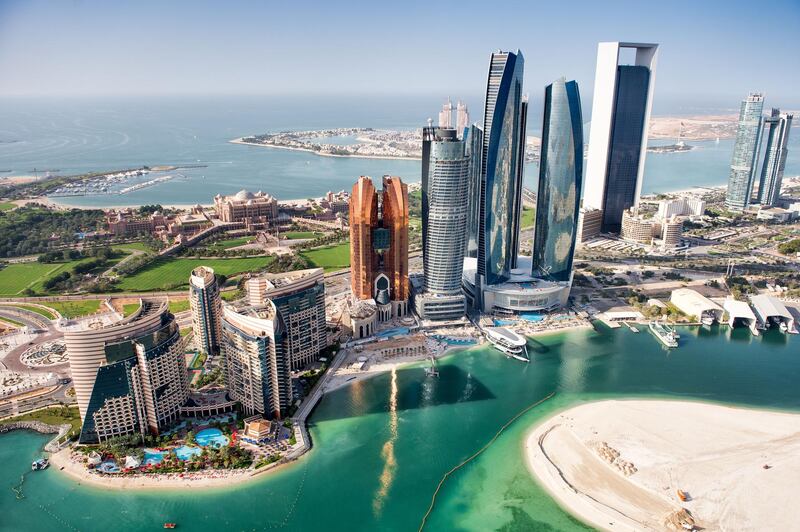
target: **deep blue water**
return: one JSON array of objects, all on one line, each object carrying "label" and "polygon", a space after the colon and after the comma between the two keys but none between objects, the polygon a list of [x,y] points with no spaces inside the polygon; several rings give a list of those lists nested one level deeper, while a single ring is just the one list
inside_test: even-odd
[{"label": "deep blue water", "polygon": [[[166,204],[210,203],[215,193],[230,194],[243,188],[266,191],[281,199],[301,198],[349,188],[359,175],[398,175],[408,182],[419,181],[419,161],[319,157],[308,153],[229,144],[227,140],[246,135],[266,132],[344,127],[413,128],[424,126],[428,117],[435,116],[441,103],[438,97],[370,97],[335,99],[248,96],[244,97],[147,98],[94,100],[84,99],[39,100],[25,99],[0,100],[0,170],[13,170],[0,176],[33,174],[50,170],[63,175],[167,164],[202,164],[208,167],[182,171],[187,176],[124,195],[91,196],[60,199],[73,205],[130,205],[158,202]],[[680,189],[698,185],[718,185],[726,183],[733,141],[693,143],[701,148],[688,153],[648,154],[643,189],[645,193]],[[791,137],[786,176],[800,175],[800,132]],[[532,106],[529,118],[529,134],[538,134],[541,110]],[[533,163],[526,168],[526,184],[535,189],[538,169]],[[472,103],[472,120],[480,120],[481,107]]]}]

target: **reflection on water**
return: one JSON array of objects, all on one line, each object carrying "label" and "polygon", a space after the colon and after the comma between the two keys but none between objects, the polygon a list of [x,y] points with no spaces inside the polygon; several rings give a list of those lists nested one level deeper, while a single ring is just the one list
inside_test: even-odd
[{"label": "reflection on water", "polygon": [[380,488],[376,494],[373,504],[373,511],[377,518],[380,514],[385,500],[393,481],[397,465],[394,448],[398,433],[397,398],[398,387],[397,384],[397,369],[393,367],[391,373],[391,381],[389,403],[389,424],[390,432],[389,439],[384,443],[381,454],[384,461],[384,466],[380,478]]}]

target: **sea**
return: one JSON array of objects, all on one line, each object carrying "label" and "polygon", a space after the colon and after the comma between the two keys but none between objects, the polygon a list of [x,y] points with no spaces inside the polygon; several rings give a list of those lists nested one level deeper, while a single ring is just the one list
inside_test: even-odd
[{"label": "sea", "polygon": [[[428,117],[435,116],[443,98],[432,96],[370,96],[354,97],[264,96],[69,98],[54,99],[0,98],[0,179],[22,175],[72,175],[160,165],[201,165],[201,168],[189,168],[132,179],[125,186],[170,174],[168,181],[123,194],[101,194],[52,198],[57,202],[73,206],[100,207],[159,203],[166,205],[211,204],[215,194],[231,194],[243,189],[268,192],[279,199],[318,197],[329,191],[348,190],[359,176],[398,175],[408,182],[420,181],[420,161],[407,160],[324,157],[305,152],[231,144],[229,140],[248,135],[280,131],[354,127],[413,129],[426,125]],[[685,153],[647,154],[643,187],[643,193],[675,191],[698,186],[716,186],[726,184],[734,141],[727,139],[716,141],[688,142],[697,148]],[[800,131],[791,136],[786,176],[800,175]],[[541,105],[531,105],[528,135],[540,135]],[[525,184],[535,190],[539,167],[533,163],[526,165]],[[735,112],[731,109],[692,108],[691,114]],[[472,120],[480,120],[480,102],[472,103]],[[663,114],[687,112],[677,108],[665,108]],[[350,137],[331,139],[339,144],[354,141]],[[651,145],[671,144],[674,140],[656,140]],[[584,126],[587,139],[590,128],[588,123]]]},{"label": "sea", "polygon": [[417,531],[443,475],[487,444],[502,426],[530,405],[555,391],[555,396],[522,415],[479,456],[443,482],[424,530],[437,531],[578,531],[591,529],[564,511],[531,476],[524,457],[525,435],[538,423],[564,409],[592,400],[639,398],[695,400],[800,413],[800,338],[772,330],[753,338],[746,329],[679,327],[680,347],[668,351],[646,329],[636,335],[626,328],[612,330],[598,324],[598,331],[576,330],[529,339],[530,364],[520,363],[485,345],[456,352],[439,361],[439,378],[427,377],[422,362],[326,393],[309,420],[313,449],[297,462],[243,484],[214,489],[106,490],[80,484],[55,469],[31,473],[29,463],[40,455],[47,436],[18,431],[0,437],[0,530],[140,531],[161,529],[163,522],[176,522],[180,530],[203,531],[319,530],[332,531]]}]

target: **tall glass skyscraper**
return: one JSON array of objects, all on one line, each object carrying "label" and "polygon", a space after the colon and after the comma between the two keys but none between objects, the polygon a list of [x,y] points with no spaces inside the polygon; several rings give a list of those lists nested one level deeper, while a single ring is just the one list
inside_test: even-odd
[{"label": "tall glass skyscraper", "polygon": [[781,114],[779,109],[772,108],[771,116],[764,120],[764,128],[769,128],[767,135],[765,157],[761,173],[758,194],[758,202],[765,206],[775,206],[780,196],[780,191],[788,153],[787,145],[794,115],[788,114]]},{"label": "tall glass skyscraper", "polygon": [[524,124],[522,92],[524,61],[521,53],[503,52],[492,53],[490,64],[486,94],[483,135],[481,179],[480,186],[477,271],[479,285],[500,283],[510,278],[511,270],[516,263],[517,247],[517,236],[515,232],[519,226],[521,203],[524,144]]},{"label": "tall glass skyscraper", "polygon": [[466,301],[461,289],[468,214],[467,210],[468,182],[470,159],[465,150],[466,141],[458,139],[457,130],[428,127],[423,129],[422,164],[421,184],[422,188],[422,208],[424,292],[415,295],[415,306],[420,317],[427,319],[454,319],[464,315]]},{"label": "tall glass skyscraper", "polygon": [[482,176],[482,159],[483,131],[478,125],[472,124],[467,131],[466,140],[466,152],[470,159],[469,165],[468,188],[468,202],[467,207],[468,213],[466,246],[465,257],[478,257],[478,236],[480,225],[480,200]]},{"label": "tall glass skyscraper", "polygon": [[199,266],[192,271],[190,277],[189,299],[192,313],[192,320],[195,343],[199,351],[210,356],[218,354],[220,349],[222,307],[218,284],[213,269],[205,266]]},{"label": "tall glass skyscraper", "polygon": [[566,82],[563,78],[546,87],[544,110],[535,231],[532,262],[532,276],[544,280],[567,282],[571,279],[573,257],[577,232],[577,224],[580,205],[583,165],[583,138],[581,104],[578,86],[575,81]]},{"label": "tall glass skyscraper", "polygon": [[764,99],[763,94],[759,93],[751,93],[741,103],[739,121],[731,166],[725,204],[728,209],[734,211],[743,211],[749,204],[752,193],[755,170],[760,140]]},{"label": "tall glass skyscraper", "polygon": [[[641,189],[647,143],[647,132],[653,93],[658,50],[658,44],[605,42],[599,44],[597,59],[585,193],[583,202],[586,209],[598,209],[602,211],[601,232],[620,233],[623,212],[633,206],[637,205]],[[620,64],[620,49],[635,49],[635,58],[632,64]]]}]

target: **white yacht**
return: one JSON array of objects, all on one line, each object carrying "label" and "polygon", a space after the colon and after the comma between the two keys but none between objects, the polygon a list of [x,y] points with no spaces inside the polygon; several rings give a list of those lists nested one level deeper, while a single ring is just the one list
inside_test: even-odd
[{"label": "white yacht", "polygon": [[530,362],[526,347],[527,342],[525,338],[509,329],[498,327],[488,327],[484,329],[486,338],[494,347],[502,352],[507,356],[525,362]]}]

